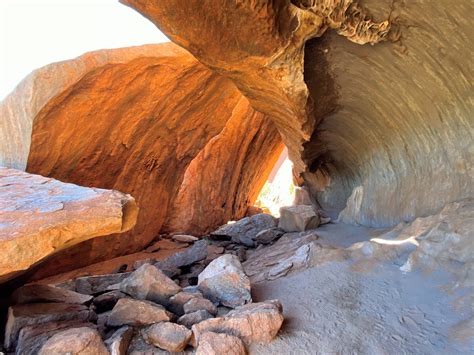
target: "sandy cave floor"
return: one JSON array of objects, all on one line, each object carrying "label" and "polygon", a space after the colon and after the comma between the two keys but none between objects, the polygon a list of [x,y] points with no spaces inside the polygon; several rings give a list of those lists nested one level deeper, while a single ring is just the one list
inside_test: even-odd
[{"label": "sandy cave floor", "polygon": [[[373,269],[362,272],[353,270],[350,259],[340,262],[328,262],[276,280],[258,283],[253,286],[253,300],[280,299],[284,307],[285,323],[278,337],[268,345],[251,346],[250,354],[421,354],[474,354],[474,337],[461,340],[455,339],[461,335],[452,329],[468,317],[468,309],[458,305],[459,294],[447,294],[442,287],[452,281],[450,274],[437,272],[426,275],[416,271],[405,273],[400,270],[401,262],[378,263]],[[381,231],[333,224],[318,229],[320,240],[334,246],[346,247],[355,242],[366,240]],[[466,325],[461,329],[466,333]]]}]

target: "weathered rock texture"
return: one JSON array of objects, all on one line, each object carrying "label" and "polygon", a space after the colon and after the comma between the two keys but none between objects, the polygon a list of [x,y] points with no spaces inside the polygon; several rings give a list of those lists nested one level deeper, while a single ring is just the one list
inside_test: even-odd
[{"label": "weathered rock texture", "polygon": [[[15,137],[2,141],[0,148],[0,163],[25,169],[32,172],[85,186],[117,189],[129,193],[135,197],[140,208],[137,223],[133,230],[123,236],[113,235],[96,241],[88,242],[67,251],[49,265],[50,269],[68,269],[144,248],[158,235],[167,217],[171,220],[170,227],[190,231],[199,223],[198,235],[230,220],[243,217],[248,206],[253,203],[271,168],[273,158],[282,145],[280,136],[270,120],[250,107],[248,102],[229,80],[210,70],[187,52],[174,44],[169,43],[88,53],[74,60],[52,64],[31,73],[0,106],[2,121],[0,137]],[[189,195],[199,195],[192,207],[181,205],[189,201]],[[185,210],[192,218],[179,221],[180,210]],[[169,215],[171,209],[175,209],[179,223]],[[209,150],[215,150],[217,154],[209,156]]]},{"label": "weathered rock texture", "polygon": [[[342,211],[341,220],[372,226],[386,226],[434,212],[449,202],[473,195],[473,136],[470,37],[470,18],[466,15],[473,11],[472,1],[464,0],[457,2],[454,8],[448,0],[436,2],[376,0],[364,1],[362,6],[351,0],[238,1],[224,0],[210,2],[198,0],[188,1],[184,7],[178,0],[147,1],[143,0],[121,0],[149,18],[170,38],[187,49],[201,61],[217,72],[231,79],[256,109],[272,118],[289,150],[296,171],[324,208]],[[325,33],[328,28],[336,30]]]},{"label": "weathered rock texture", "polygon": [[126,231],[133,227],[137,216],[137,208],[134,200],[131,196],[115,191],[87,188],[71,184],[66,184],[56,180],[26,173],[15,169],[0,168],[0,282],[5,281],[19,274],[61,250],[92,238]]}]

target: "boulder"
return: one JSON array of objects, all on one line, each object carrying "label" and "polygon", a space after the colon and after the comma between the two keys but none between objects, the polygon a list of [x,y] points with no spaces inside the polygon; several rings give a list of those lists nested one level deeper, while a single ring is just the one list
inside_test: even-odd
[{"label": "boulder", "polygon": [[254,342],[261,343],[268,343],[276,336],[283,322],[282,307],[279,301],[273,300],[258,303],[254,303],[242,306],[230,312],[222,318],[215,318],[206,320],[197,324],[193,325],[192,330],[197,344],[199,344],[202,335],[208,331],[236,336],[243,340],[245,344],[250,344]]},{"label": "boulder", "polygon": [[127,295],[120,291],[116,290],[108,292],[107,292],[100,295],[93,299],[93,304],[95,308],[94,309],[96,313],[100,313],[108,311],[112,309],[118,301],[120,299],[128,297]]},{"label": "boulder", "polygon": [[99,333],[94,329],[86,327],[82,327],[80,328],[74,328],[61,331],[52,336],[42,347],[37,355],[67,354],[74,355],[110,355],[102,340]]},{"label": "boulder", "polygon": [[200,239],[196,237],[195,236],[182,234],[172,235],[172,239],[177,242],[188,243],[192,243]]},{"label": "boulder", "polygon": [[235,336],[225,334],[221,334],[213,332],[207,332],[202,334],[200,338],[199,344],[196,350],[196,355],[219,355],[223,354],[230,355],[246,355],[247,352],[243,343],[242,340]]},{"label": "boulder", "polygon": [[0,167],[0,213],[1,217],[0,236],[0,284],[22,273],[29,268],[63,249],[80,243],[89,239],[111,234],[124,232],[132,228],[135,223],[138,210],[135,201],[131,196],[117,191],[83,187],[72,184],[67,184],[51,178],[30,174],[17,170]]},{"label": "boulder", "polygon": [[201,310],[205,310],[211,314],[214,315],[218,314],[217,313],[217,308],[212,302],[207,299],[198,297],[194,297],[184,304],[183,309],[186,314]]},{"label": "boulder", "polygon": [[108,290],[112,286],[120,283],[128,277],[131,273],[119,273],[115,274],[111,274],[88,276],[81,277],[74,279],[75,291],[84,294],[92,295],[104,292]]},{"label": "boulder", "polygon": [[83,304],[89,303],[93,297],[91,296],[64,289],[50,285],[40,284],[31,284],[20,287],[12,294],[11,299],[14,304],[49,302]]},{"label": "boulder", "polygon": [[126,355],[129,345],[133,335],[133,328],[128,326],[124,326],[116,330],[105,342],[106,345],[111,355]]},{"label": "boulder", "polygon": [[251,247],[255,246],[255,242],[254,239],[259,232],[266,229],[277,227],[277,219],[268,214],[262,213],[253,216],[244,218],[233,223],[230,223],[222,226],[215,231],[211,233],[211,236],[219,238],[225,237],[232,240],[233,242],[242,244]]},{"label": "boulder", "polygon": [[306,205],[298,205],[296,206],[288,206],[280,208],[280,216],[279,223],[278,227],[286,232],[299,232],[317,228],[320,224],[320,218],[318,213],[314,210],[312,206]]},{"label": "boulder", "polygon": [[109,315],[107,325],[115,327],[125,325],[139,326],[148,325],[163,321],[169,321],[172,315],[162,306],[149,301],[135,300],[134,299],[122,298],[117,303]]},{"label": "boulder", "polygon": [[236,307],[252,301],[250,291],[250,281],[244,272],[241,263],[236,255],[226,254],[211,262],[199,276],[198,281],[198,285],[203,294],[212,301],[230,307]]},{"label": "boulder", "polygon": [[59,303],[37,303],[33,304],[24,304],[12,306],[8,310],[8,317],[5,329],[5,347],[12,350],[16,345],[18,336],[21,329],[27,326],[39,325],[51,322],[66,321],[73,321],[88,322],[96,319],[96,314],[83,305]]},{"label": "boulder", "polygon": [[120,290],[125,293],[137,299],[144,300],[149,300],[154,302],[167,304],[170,297],[175,295],[182,290],[174,281],[169,278],[161,271],[153,265],[145,264],[135,271],[126,279],[120,284]]},{"label": "boulder", "polygon": [[196,242],[190,247],[182,250],[175,253],[163,260],[156,263],[155,266],[162,270],[171,270],[180,268],[184,266],[187,266],[199,261],[206,259],[207,255],[207,243],[204,239]]},{"label": "boulder", "polygon": [[181,325],[169,322],[159,322],[161,323],[154,324],[142,331],[143,338],[146,342],[169,352],[178,352],[183,351],[191,339],[192,333],[189,329]]},{"label": "boulder", "polygon": [[41,324],[23,327],[19,333],[17,345],[15,351],[16,354],[27,355],[37,355],[44,343],[55,334],[59,331],[72,328],[86,327],[95,328],[95,324],[79,321],[65,321],[61,322],[49,322]]},{"label": "boulder", "polygon": [[269,228],[271,229],[266,229],[260,232],[255,236],[254,241],[258,244],[270,244],[282,236],[285,232],[278,228]]},{"label": "boulder", "polygon": [[203,310],[199,310],[191,313],[185,314],[179,318],[178,317],[177,323],[185,326],[190,329],[193,325],[201,322],[207,319],[213,318],[213,315],[208,312],[209,311]]}]

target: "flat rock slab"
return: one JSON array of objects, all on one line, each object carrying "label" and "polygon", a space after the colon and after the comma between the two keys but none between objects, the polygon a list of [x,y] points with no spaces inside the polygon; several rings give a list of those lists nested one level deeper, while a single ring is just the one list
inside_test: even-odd
[{"label": "flat rock slab", "polygon": [[129,195],[117,191],[82,187],[72,184],[63,183],[57,180],[27,173],[17,170],[0,167],[0,251],[0,282],[6,281],[16,276],[47,257],[61,250],[91,238],[127,231],[133,227],[135,223],[138,209],[133,198]]},{"label": "flat rock slab", "polygon": [[149,301],[144,301],[122,298],[117,303],[109,315],[107,322],[108,326],[115,327],[125,325],[137,326],[150,325],[159,322],[171,320],[171,314],[165,310],[162,306]]},{"label": "flat rock slab", "polygon": [[11,299],[15,304],[46,302],[68,303],[77,304],[86,304],[92,300],[92,296],[86,295],[65,289],[64,289],[50,285],[36,284],[30,284],[21,287],[12,294]]}]

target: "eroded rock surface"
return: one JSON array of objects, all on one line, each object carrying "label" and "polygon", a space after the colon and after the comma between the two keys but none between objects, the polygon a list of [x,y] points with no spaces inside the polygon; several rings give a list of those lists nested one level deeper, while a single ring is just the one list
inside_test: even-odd
[{"label": "eroded rock surface", "polygon": [[53,336],[43,345],[38,354],[40,355],[63,354],[80,355],[84,354],[104,355],[109,355],[109,352],[105,346],[99,334],[96,330],[86,327],[74,328],[59,332]]},{"label": "eroded rock surface", "polygon": [[0,167],[0,250],[0,283],[17,275],[61,250],[89,239],[127,231],[134,226],[137,215],[137,208],[134,199],[130,196],[117,191],[81,187],[73,184],[66,184],[53,179],[27,173],[17,170]]}]

